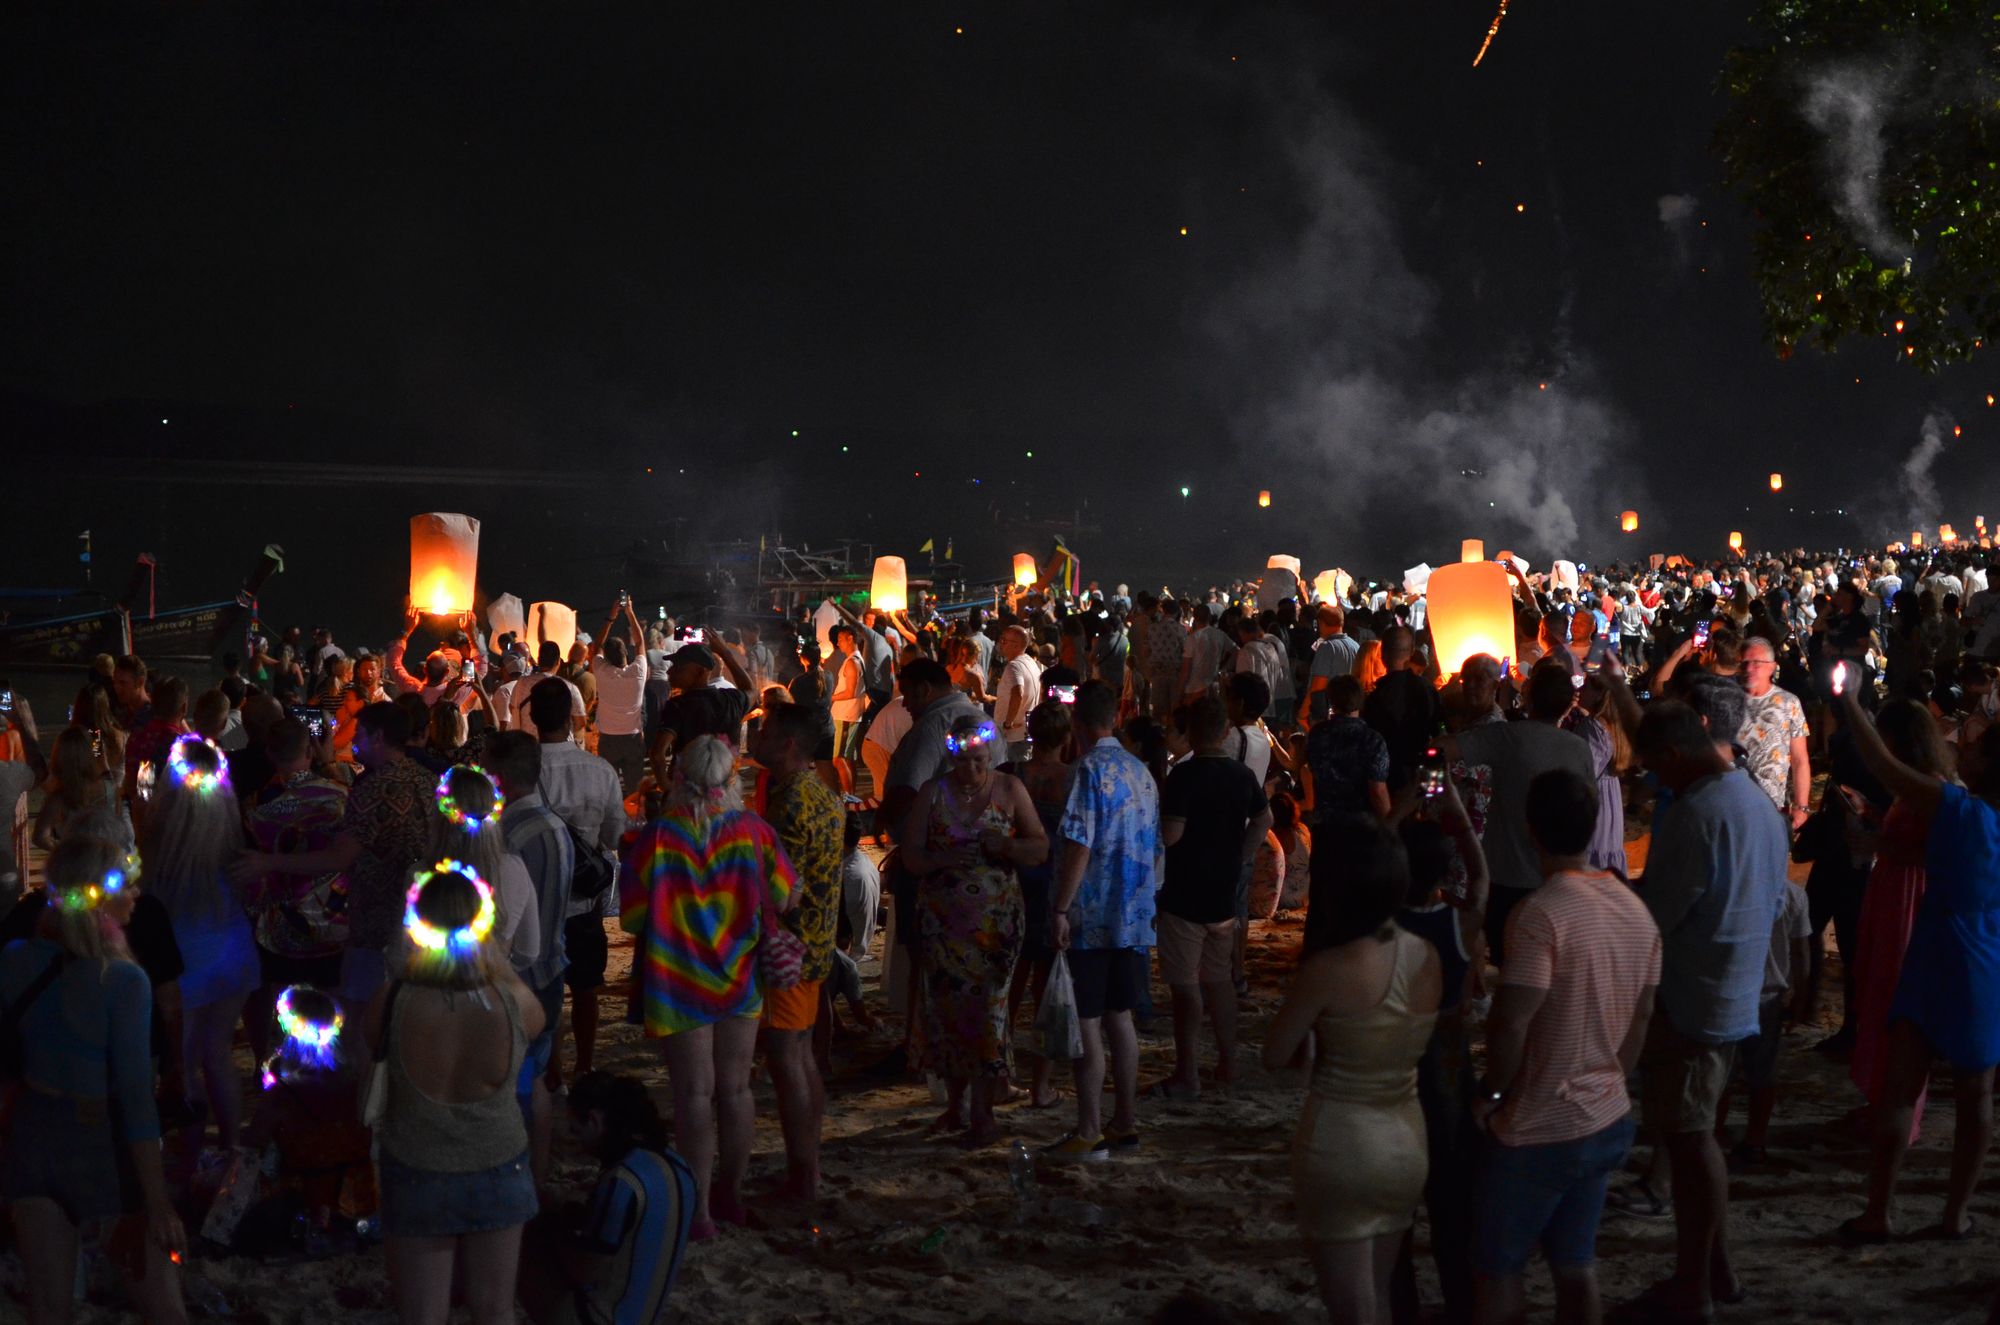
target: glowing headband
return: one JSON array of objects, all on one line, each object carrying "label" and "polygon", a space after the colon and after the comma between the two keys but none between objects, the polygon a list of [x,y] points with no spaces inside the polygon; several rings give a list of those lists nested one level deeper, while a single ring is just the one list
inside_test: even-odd
[{"label": "glowing headband", "polygon": [[978,730],[961,737],[947,732],[946,745],[949,756],[963,755],[997,740],[998,732],[992,721],[982,722]]},{"label": "glowing headband", "polygon": [[324,1054],[341,1030],[344,1020],[342,1014],[336,1006],[330,1024],[321,1024],[310,1021],[293,1009],[292,998],[296,987],[288,987],[280,995],[276,1004],[276,1015],[281,1030],[292,1043],[315,1054]]},{"label": "glowing headband", "polygon": [[452,795],[450,785],[453,776],[460,768],[447,769],[437,783],[435,795],[438,811],[449,823],[475,834],[485,825],[498,819],[506,804],[497,781],[478,764],[462,765],[463,770],[478,774],[486,778],[493,788],[494,805],[486,816],[471,816],[459,807]]},{"label": "glowing headband", "polygon": [[[490,885],[469,865],[453,859],[438,861],[432,869],[418,872],[406,895],[405,930],[415,944],[426,951],[439,954],[467,952],[477,948],[491,932],[497,919],[497,910]],[[447,932],[422,919],[418,913],[418,902],[423,889],[432,879],[444,874],[456,874],[470,882],[480,897],[480,906],[476,915],[468,924]]]},{"label": "glowing headband", "polygon": [[[168,761],[169,771],[180,786],[191,792],[205,794],[227,784],[227,761],[220,749],[205,738],[198,735],[186,735],[175,740],[169,752]],[[194,744],[206,745],[216,756],[218,767],[213,771],[193,767],[188,761],[184,747]]]},{"label": "glowing headband", "polygon": [[121,895],[138,873],[139,859],[135,853],[126,855],[123,866],[115,866],[105,872],[100,880],[83,887],[64,891],[60,895],[60,903],[66,910],[77,911],[92,909],[104,901]]}]

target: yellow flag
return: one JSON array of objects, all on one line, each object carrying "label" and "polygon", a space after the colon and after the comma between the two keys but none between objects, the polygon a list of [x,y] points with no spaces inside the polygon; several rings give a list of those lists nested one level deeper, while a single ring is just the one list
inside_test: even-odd
[{"label": "yellow flag", "polygon": [[933,544],[934,540],[928,538],[925,543],[918,550],[924,553],[931,553],[933,550]]}]

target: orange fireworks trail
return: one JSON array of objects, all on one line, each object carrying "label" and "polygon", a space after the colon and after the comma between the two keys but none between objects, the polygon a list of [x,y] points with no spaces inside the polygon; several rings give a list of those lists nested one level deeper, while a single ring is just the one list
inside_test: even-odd
[{"label": "orange fireworks trail", "polygon": [[1499,7],[1479,50],[1473,62],[1473,67],[1477,67],[1489,49],[1498,32],[1507,12],[1509,0],[1500,0]]}]

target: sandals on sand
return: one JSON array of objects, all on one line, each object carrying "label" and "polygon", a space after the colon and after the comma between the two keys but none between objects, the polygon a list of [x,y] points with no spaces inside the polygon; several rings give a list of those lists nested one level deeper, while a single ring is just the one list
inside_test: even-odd
[{"label": "sandals on sand", "polygon": [[1606,1206],[1615,1212],[1642,1219],[1659,1220],[1672,1217],[1671,1203],[1655,1193],[1648,1182],[1642,1178],[1622,1187],[1606,1192]]}]

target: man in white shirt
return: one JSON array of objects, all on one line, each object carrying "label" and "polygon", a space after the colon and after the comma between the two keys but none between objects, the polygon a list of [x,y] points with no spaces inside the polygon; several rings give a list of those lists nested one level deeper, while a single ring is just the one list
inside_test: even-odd
[{"label": "man in white shirt", "polygon": [[528,700],[534,689],[543,679],[559,680],[569,691],[572,699],[571,726],[572,735],[580,735],[585,725],[586,709],[581,692],[574,684],[558,674],[563,661],[561,648],[552,641],[544,640],[538,653],[536,671],[521,679],[514,687],[509,706],[512,712],[511,726],[517,729],[535,731],[527,715]]},{"label": "man in white shirt", "polygon": [[1027,729],[1028,716],[1042,697],[1041,667],[1028,649],[1029,635],[1021,626],[1009,626],[1001,635],[997,648],[1002,667],[998,683],[994,690],[996,722],[1009,749],[1009,758],[1025,762],[1030,753]]},{"label": "man in white shirt", "polygon": [[1194,628],[1189,632],[1184,648],[1180,684],[1182,702],[1190,702],[1207,694],[1236,648],[1226,634],[1212,624],[1213,617],[1208,606],[1204,604],[1196,606]]},{"label": "man in white shirt", "polygon": [[515,730],[515,700],[518,694],[526,694],[522,683],[532,670],[531,662],[520,653],[510,652],[504,656],[500,673],[506,678],[493,692],[491,699],[498,726],[503,730]]},{"label": "man in white shirt", "polygon": [[[567,693],[555,687],[559,682],[572,694],[575,689],[558,677],[537,680],[521,712],[541,744],[539,790],[544,803],[574,831],[576,838],[610,857],[615,876],[617,847],[626,822],[618,775],[607,761],[586,751],[573,741]],[[590,898],[570,897],[563,928],[564,948],[570,964],[563,977],[570,990],[578,1077],[591,1070],[598,1024],[597,989],[603,985],[608,952],[604,920],[615,913],[615,885]],[[559,1049],[551,1051],[549,1074],[551,1090],[561,1083]]]},{"label": "man in white shirt", "polygon": [[650,666],[639,646],[642,635],[628,595],[621,594],[619,605],[629,627],[629,641],[611,633],[617,615],[605,626],[603,651],[592,658],[589,665],[597,690],[596,722],[599,754],[616,770],[625,795],[638,787],[644,768],[646,749],[644,733],[644,694]]},{"label": "man in white shirt", "polygon": [[910,729],[914,721],[902,696],[898,694],[878,712],[864,734],[861,747],[862,760],[870,772],[875,796],[879,799],[887,785],[887,770],[895,749]]}]

